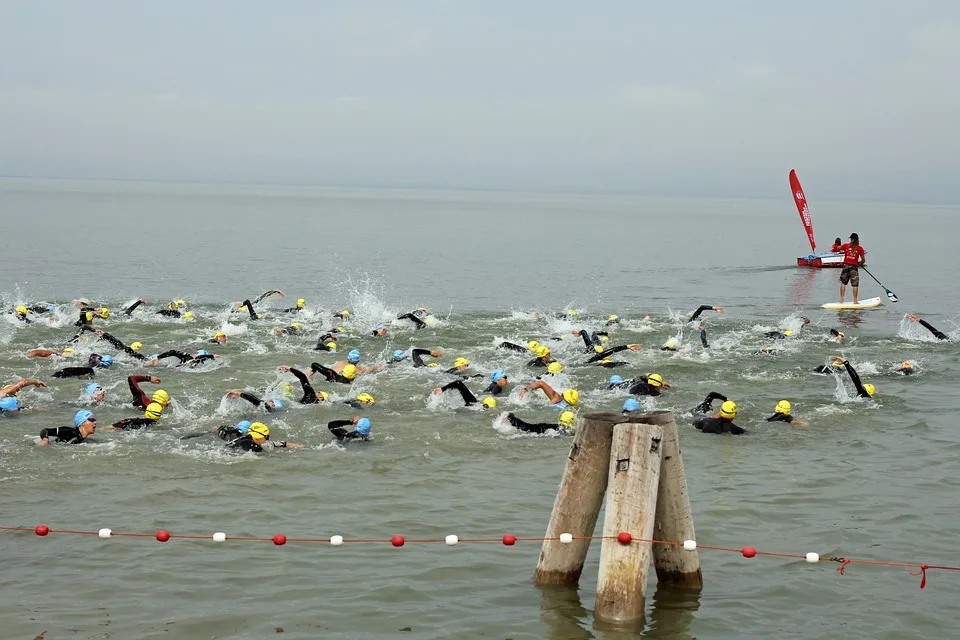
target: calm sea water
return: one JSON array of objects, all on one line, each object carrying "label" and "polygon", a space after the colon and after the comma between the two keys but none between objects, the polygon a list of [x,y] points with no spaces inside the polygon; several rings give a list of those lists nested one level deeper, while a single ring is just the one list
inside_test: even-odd
[{"label": "calm sea water", "polygon": [[[705,200],[450,192],[353,190],[116,183],[5,181],[0,186],[3,309],[20,302],[51,301],[60,307],[52,322],[23,326],[6,314],[0,320],[0,378],[41,377],[51,386],[20,394],[36,410],[0,421],[0,525],[177,533],[354,538],[543,535],[569,445],[569,437],[520,435],[501,424],[500,411],[539,421],[556,419],[542,398],[507,397],[494,413],[460,409],[454,397],[432,398],[429,390],[450,379],[439,371],[397,367],[359,379],[352,389],[318,383],[336,402],[266,416],[222,397],[228,389],[285,387],[278,365],[337,359],[311,350],[319,330],[332,325],[331,310],[351,309],[343,344],[361,349],[366,363],[412,345],[444,350],[443,366],[463,354],[480,374],[505,367],[517,386],[534,378],[523,357],[495,349],[500,340],[547,340],[567,369],[555,382],[581,390],[581,412],[618,409],[626,395],[605,390],[606,377],[659,371],[674,387],[644,407],[676,411],[700,543],[894,561],[954,564],[959,441],[954,422],[960,371],[955,343],[938,343],[903,315],[916,312],[956,339],[960,307],[951,281],[960,263],[952,241],[958,207],[821,203],[810,193],[820,243],[858,231],[871,269],[902,301],[860,313],[825,312],[818,305],[837,299],[836,272],[798,269],[792,263],[809,249],[786,189],[784,200]],[[905,569],[852,566],[840,577],[833,567],[703,550],[704,592],[697,597],[651,589],[644,631],[607,629],[592,619],[599,546],[592,548],[579,589],[539,589],[531,583],[540,545],[348,545],[191,542],[1,533],[0,614],[4,638],[264,638],[282,628],[287,638],[382,638],[921,638],[954,636],[960,575],[932,572],[923,591]],[[71,301],[91,297],[116,311],[133,298],[147,298],[147,312],[125,319],[116,313],[102,326],[124,341],[142,340],[146,351],[199,348],[218,327],[230,336],[215,366],[193,370],[161,367],[153,372],[175,399],[159,427],[137,433],[99,433],[83,447],[34,448],[40,428],[71,423],[83,381],[50,379],[59,363],[22,357],[32,347],[60,348],[73,335]],[[278,436],[307,445],[302,450],[236,457],[207,437],[180,437],[259,415]],[[630,365],[614,371],[586,365],[570,330],[600,327],[610,312],[625,318],[610,342],[642,342],[644,350],[617,355]],[[738,401],[745,438],[705,436],[688,427],[690,408],[713,389]],[[373,442],[334,446],[325,423],[359,413],[339,402],[362,390],[375,394]],[[112,369],[96,374],[109,396],[97,413],[101,425],[132,415],[124,379],[142,367],[122,356]],[[809,373],[834,353],[844,353],[879,391],[876,403],[851,398],[849,381]],[[422,304],[439,320],[419,333],[400,323],[386,340],[369,336],[372,326]],[[259,324],[229,313],[230,303],[274,287],[288,294],[265,302]],[[276,337],[270,330],[292,320],[270,310],[289,306],[307,297],[306,336]],[[725,315],[706,313],[710,352],[678,318],[703,303],[725,306]],[[763,331],[797,327],[802,314],[813,322],[775,358],[755,354],[770,343]],[[770,425],[763,420],[783,397],[814,426],[808,430]],[[197,320],[163,320],[151,313],[172,298],[187,298]],[[675,335],[694,349],[684,356],[657,347]],[[889,373],[903,359],[918,363],[920,373],[908,378]],[[831,326],[849,335],[843,347],[825,341]],[[884,294],[864,273],[861,298]],[[577,320],[556,319],[554,312],[577,308]],[[79,353],[114,350],[88,341]]]}]

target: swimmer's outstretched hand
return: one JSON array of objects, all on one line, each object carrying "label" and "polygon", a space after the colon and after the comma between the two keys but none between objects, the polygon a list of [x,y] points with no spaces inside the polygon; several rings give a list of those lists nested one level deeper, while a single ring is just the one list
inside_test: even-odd
[{"label": "swimmer's outstretched hand", "polygon": [[443,356],[443,355],[442,351],[436,350],[430,352],[431,357],[438,358]]},{"label": "swimmer's outstretched hand", "polygon": [[239,391],[231,390],[233,391],[228,391],[226,395],[224,396],[228,399],[235,399],[241,396],[241,392]]},{"label": "swimmer's outstretched hand", "polygon": [[361,416],[354,416],[351,420],[351,422],[352,424],[356,424],[361,418]]},{"label": "swimmer's outstretched hand", "polygon": [[913,314],[906,314],[906,318],[913,322],[917,322],[919,319],[919,317]]},{"label": "swimmer's outstretched hand", "polygon": [[628,343],[627,348],[632,351],[640,351],[642,347],[642,345],[638,344],[629,344]]},{"label": "swimmer's outstretched hand", "polygon": [[725,309],[722,307],[714,307],[714,311],[721,314],[725,312]]},{"label": "swimmer's outstretched hand", "polygon": [[519,397],[523,397],[529,392],[529,388],[525,386],[519,390],[518,395]]},{"label": "swimmer's outstretched hand", "polygon": [[288,365],[281,365],[278,367],[278,371],[283,372],[289,372],[292,366]]},{"label": "swimmer's outstretched hand", "polygon": [[290,442],[285,442],[284,447],[285,448],[302,448],[305,446],[303,445],[298,443]]},{"label": "swimmer's outstretched hand", "polygon": [[434,390],[432,392],[433,395],[438,395],[442,393],[442,389],[438,387],[439,388],[434,388]]},{"label": "swimmer's outstretched hand", "polygon": [[161,384],[161,379],[155,376],[150,376],[149,378],[149,382],[153,384]]}]

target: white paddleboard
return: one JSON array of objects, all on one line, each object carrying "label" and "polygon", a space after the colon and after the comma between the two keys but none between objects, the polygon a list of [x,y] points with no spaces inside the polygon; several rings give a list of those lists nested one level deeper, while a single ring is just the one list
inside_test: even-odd
[{"label": "white paddleboard", "polygon": [[875,297],[869,299],[861,300],[859,304],[847,303],[842,303],[836,302],[823,304],[821,308],[828,309],[850,310],[857,309],[863,309],[877,307],[881,305],[881,297]]}]

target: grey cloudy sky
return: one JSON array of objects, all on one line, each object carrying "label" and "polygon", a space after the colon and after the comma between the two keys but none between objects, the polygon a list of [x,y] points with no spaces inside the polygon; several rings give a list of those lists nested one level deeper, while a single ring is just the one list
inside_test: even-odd
[{"label": "grey cloudy sky", "polygon": [[317,0],[166,2],[5,0],[0,11],[0,175],[390,186],[428,186],[784,197],[788,169],[796,167],[811,198],[897,199],[903,201],[960,201],[960,1],[812,0],[797,3],[728,0],[567,2],[563,0],[358,0],[343,2]]}]

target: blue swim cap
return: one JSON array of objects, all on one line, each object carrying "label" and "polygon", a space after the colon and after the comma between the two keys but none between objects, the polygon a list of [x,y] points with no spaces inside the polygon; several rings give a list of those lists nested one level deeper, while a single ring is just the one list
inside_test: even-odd
[{"label": "blue swim cap", "polygon": [[624,403],[622,411],[624,412],[635,411],[640,409],[640,403],[634,398],[627,398]]},{"label": "blue swim cap", "polygon": [[113,361],[112,356],[108,355],[103,355],[100,359],[100,366],[104,367],[108,367],[112,365]]},{"label": "blue swim cap", "polygon": [[208,351],[201,349],[196,352],[196,356],[203,356],[210,355]]},{"label": "blue swim cap", "polygon": [[57,309],[56,305],[52,304],[48,304],[47,306],[47,310],[51,312],[55,311]]},{"label": "blue swim cap", "polygon": [[19,410],[21,405],[18,399],[13,397],[5,397],[0,399],[0,411],[13,412]]},{"label": "blue swim cap", "polygon": [[612,375],[609,380],[610,385],[611,384],[621,384],[623,381],[622,377],[618,375]]},{"label": "blue swim cap", "polygon": [[242,434],[246,434],[251,425],[251,422],[247,420],[242,421],[238,422],[235,428]]},{"label": "blue swim cap", "polygon": [[92,411],[88,410],[79,410],[75,415],[74,424],[75,422],[75,427],[79,427],[90,418],[94,415]]},{"label": "blue swim cap", "polygon": [[393,359],[394,361],[398,361],[404,358],[405,354],[405,351],[401,350],[395,350],[393,353]]},{"label": "blue swim cap", "polygon": [[496,382],[501,379],[507,377],[506,371],[499,369],[492,372],[491,377],[491,382]]},{"label": "blue swim cap", "polygon": [[377,324],[379,325],[376,325],[375,329],[379,330],[380,329],[385,329],[387,328],[386,325],[382,324]]},{"label": "blue swim cap", "polygon": [[150,360],[157,359],[159,356],[158,352],[154,354],[152,354],[149,358]]},{"label": "blue swim cap", "polygon": [[348,362],[355,364],[359,362],[361,355],[359,350],[354,349],[347,353],[347,358]]},{"label": "blue swim cap", "polygon": [[279,400],[273,400],[273,402],[276,408],[282,408],[284,407],[283,403]]},{"label": "blue swim cap", "polygon": [[91,383],[86,386],[84,390],[84,394],[88,395],[92,395],[98,391],[102,390],[102,386],[97,383]]},{"label": "blue swim cap", "polygon": [[364,436],[369,435],[371,427],[371,421],[367,418],[361,418],[355,425],[357,433],[358,433]]}]

